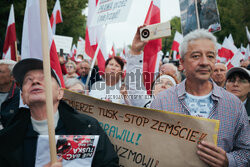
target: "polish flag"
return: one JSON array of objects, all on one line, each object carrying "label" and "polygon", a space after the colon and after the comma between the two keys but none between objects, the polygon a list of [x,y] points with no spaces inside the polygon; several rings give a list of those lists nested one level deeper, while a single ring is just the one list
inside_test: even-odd
[{"label": "polish flag", "polygon": [[[21,51],[22,59],[28,58],[32,58],[43,59],[42,52],[42,43],[41,34],[40,13],[40,5],[39,0],[27,0],[25,12],[23,25],[22,42],[22,46]],[[50,57],[50,65],[56,72],[61,81],[62,87],[65,87],[64,84],[62,73],[59,61],[55,44],[51,27],[49,23],[49,16],[48,19],[48,33]]]},{"label": "polish flag", "polygon": [[[146,93],[150,94],[151,84],[153,82],[155,71],[157,64],[157,56],[159,51],[161,51],[162,44],[162,40],[160,39],[155,39],[157,40],[152,40],[148,42],[144,48],[144,54],[143,71],[144,85],[148,92]],[[146,17],[144,24],[147,25],[153,24],[160,23],[160,0],[152,0]]]},{"label": "polish flag", "polygon": [[171,50],[173,51],[173,60],[177,60],[180,59],[180,54],[178,54],[179,52],[179,47],[183,40],[183,35],[181,34],[177,31],[176,30],[175,34]]},{"label": "polish flag", "polygon": [[250,42],[250,34],[247,26],[245,27],[246,29],[246,33],[249,44]]},{"label": "polish flag", "polygon": [[109,57],[115,57],[116,55],[114,43],[111,49],[111,54],[110,52]]},{"label": "polish flag", "polygon": [[232,41],[230,42],[234,44],[234,41],[231,33],[228,37],[228,40]]},{"label": "polish flag", "polygon": [[61,23],[63,22],[62,17],[60,2],[61,1],[57,0],[54,7],[52,14],[50,18],[50,22],[52,29],[54,35],[56,31],[56,24]]},{"label": "polish flag", "polygon": [[244,48],[242,44],[241,45],[240,49],[239,49],[242,54],[245,55],[246,49],[247,48]]},{"label": "polish flag", "polygon": [[[216,62],[219,63],[226,63],[227,61],[225,57],[220,57],[219,54],[216,58]],[[222,45],[218,43],[216,45],[218,52],[222,47]]]},{"label": "polish flag", "polygon": [[15,21],[14,14],[14,8],[12,4],[11,7],[9,17],[7,29],[6,34],[5,40],[3,48],[3,59],[10,59],[16,61],[16,53],[15,48],[16,36]]},{"label": "polish flag", "polygon": [[222,45],[221,49],[218,50],[218,55],[219,57],[223,57],[227,60],[225,61],[229,61],[234,55],[235,54],[236,54],[238,50],[235,45],[234,45],[230,39],[225,38]]},{"label": "polish flag", "polygon": [[242,55],[240,51],[237,51],[233,57],[233,58],[228,61],[226,65],[227,65],[227,68],[228,70],[233,67],[240,67],[240,62],[243,58],[244,60],[244,55]]},{"label": "polish flag", "polygon": [[75,58],[77,51],[77,49],[74,43],[71,50],[71,52],[70,56],[71,60],[75,62]]},{"label": "polish flag", "polygon": [[90,24],[93,18],[94,18],[96,6],[98,2],[98,0],[94,1],[95,0],[89,0],[88,3],[88,14],[86,30],[85,37],[85,51],[88,56],[92,58],[94,58],[94,55],[101,37],[103,38],[100,47],[100,49],[97,56],[97,60],[100,74],[104,73],[105,71],[105,62],[108,58],[109,56],[107,52],[106,45],[104,30],[104,26],[98,26],[90,27]]}]

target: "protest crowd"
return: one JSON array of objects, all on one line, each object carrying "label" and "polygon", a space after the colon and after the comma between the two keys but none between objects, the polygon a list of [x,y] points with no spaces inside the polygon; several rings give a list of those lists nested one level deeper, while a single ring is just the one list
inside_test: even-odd
[{"label": "protest crowd", "polygon": [[[119,157],[110,139],[100,125],[97,119],[84,114],[80,113],[63,100],[65,89],[73,92],[109,102],[130,106],[173,112],[186,115],[211,119],[220,120],[217,145],[204,140],[197,144],[197,155],[199,159],[209,166],[217,167],[250,167],[250,130],[249,126],[250,118],[250,53],[249,46],[242,53],[230,51],[235,54],[228,59],[227,52],[223,52],[224,45],[219,46],[216,37],[210,32],[203,28],[199,29],[188,27],[190,31],[182,37],[180,41],[173,39],[178,43],[178,47],[173,46],[170,57],[163,56],[157,54],[161,50],[156,50],[157,59],[151,58],[154,65],[145,58],[146,49],[151,48],[153,50],[157,47],[148,41],[142,41],[140,37],[140,29],[147,25],[137,27],[130,49],[126,49],[119,55],[110,55],[104,60],[99,57],[93,61],[93,54],[87,59],[85,55],[77,54],[72,48],[72,53],[68,54],[56,53],[54,60],[50,59],[54,64],[50,66],[51,76],[52,99],[55,135],[99,135],[99,140],[90,164],[94,167],[108,167],[119,166]],[[37,154],[38,146],[38,139],[40,135],[48,135],[48,126],[45,87],[46,87],[43,60],[35,55],[29,57],[30,54],[40,55],[39,50],[28,54],[23,48],[20,56],[12,51],[4,54],[0,62],[0,152],[0,166],[7,167],[15,167],[22,166],[27,167],[38,166],[39,158]],[[60,156],[54,165],[49,161],[41,162],[42,166],[61,166],[66,157]],[[67,143],[62,139],[62,152],[67,150]],[[80,137],[72,140],[80,141]],[[152,65],[153,71],[148,70]],[[225,43],[231,42],[227,38]],[[54,48],[51,42],[50,49]],[[236,56],[240,57],[235,61]],[[145,109],[145,113],[150,111]]]}]

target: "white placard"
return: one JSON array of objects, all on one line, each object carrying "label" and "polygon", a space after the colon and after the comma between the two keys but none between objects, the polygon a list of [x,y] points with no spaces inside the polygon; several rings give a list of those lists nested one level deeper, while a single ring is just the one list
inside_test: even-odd
[{"label": "white placard", "polygon": [[54,35],[54,39],[57,51],[58,52],[60,52],[60,49],[63,49],[63,53],[70,54],[71,52],[71,50],[73,38],[71,37],[66,36]]},{"label": "white placard", "polygon": [[86,54],[85,53],[85,41],[83,40],[78,40],[77,45],[77,55],[81,54],[82,55]]},{"label": "white placard", "polygon": [[99,0],[97,5],[95,14],[91,23],[89,27],[94,26],[107,24],[121,22],[126,21],[127,16],[129,12],[132,1],[133,0]]}]

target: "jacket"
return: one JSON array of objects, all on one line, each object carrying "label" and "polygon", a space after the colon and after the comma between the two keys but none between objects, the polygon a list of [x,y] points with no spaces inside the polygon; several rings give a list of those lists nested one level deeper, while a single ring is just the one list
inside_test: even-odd
[{"label": "jacket", "polygon": [[[118,166],[118,157],[114,150],[113,146],[109,140],[109,139],[103,130],[100,126],[97,120],[93,118],[83,114],[79,113],[63,101],[61,100],[58,108],[59,114],[59,118],[58,125],[60,121],[63,125],[63,130],[66,135],[100,135],[97,147],[94,158],[93,157],[92,167],[113,167]],[[33,165],[26,165],[26,160],[31,161],[34,165],[35,159],[34,161],[35,155],[29,156],[27,160],[24,156],[27,152],[32,151],[32,149],[24,151],[28,148],[23,146],[27,143],[29,148],[32,143],[31,138],[26,138],[28,130],[31,125],[32,128],[30,112],[28,108],[20,108],[19,110],[13,117],[6,128],[0,131],[0,147],[1,145],[0,154],[0,166],[8,167],[12,167],[33,166]],[[55,134],[58,134],[57,130]],[[34,153],[37,151],[33,151]]]},{"label": "jacket", "polygon": [[3,126],[4,127],[5,127],[7,123],[14,114],[17,109],[19,108],[20,96],[20,89],[16,86],[17,85],[13,82],[12,86],[5,101],[1,104],[1,113],[0,111],[1,118],[0,120]]}]

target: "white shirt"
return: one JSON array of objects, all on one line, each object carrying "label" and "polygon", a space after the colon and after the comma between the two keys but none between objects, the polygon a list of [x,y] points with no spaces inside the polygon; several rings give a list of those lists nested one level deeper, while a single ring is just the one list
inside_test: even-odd
[{"label": "white shirt", "polygon": [[204,96],[195,96],[188,93],[186,93],[186,95],[185,102],[190,112],[190,115],[195,116],[201,117],[208,118],[213,106],[213,102],[211,98],[212,91],[210,93]]}]

